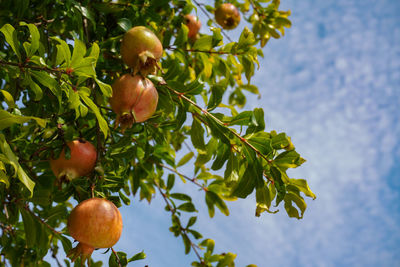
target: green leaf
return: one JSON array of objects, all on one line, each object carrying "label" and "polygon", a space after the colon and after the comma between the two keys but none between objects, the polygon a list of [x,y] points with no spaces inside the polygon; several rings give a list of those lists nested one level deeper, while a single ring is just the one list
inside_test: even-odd
[{"label": "green leaf", "polygon": [[79,90],[79,94],[81,98],[85,103],[94,113],[98,121],[100,129],[104,135],[106,138],[108,134],[108,124],[101,114],[100,111],[93,101],[86,95],[80,91]]},{"label": "green leaf", "polygon": [[18,47],[19,47],[19,43],[17,37],[17,33],[12,25],[8,24],[5,24],[0,30],[4,35],[7,43],[9,44],[14,52],[17,56],[19,60],[21,60],[21,56]]},{"label": "green leaf", "polygon": [[240,177],[239,181],[232,191],[232,195],[235,196],[242,198],[246,198],[248,195],[252,193],[255,187],[255,178],[253,175],[253,171],[248,166],[245,171],[242,177]]},{"label": "green leaf", "polygon": [[197,217],[196,216],[192,216],[189,220],[187,224],[186,228],[188,228],[195,224],[195,223],[197,219]]},{"label": "green leaf", "polygon": [[292,150],[290,151],[286,151],[282,153],[281,153],[274,159],[274,163],[282,169],[293,168],[295,168],[299,166],[306,161],[302,158],[300,156],[296,151]]},{"label": "green leaf", "polygon": [[31,36],[31,42],[28,51],[26,51],[27,53],[28,58],[32,57],[39,48],[40,40],[40,34],[37,28],[34,24],[27,24],[24,22],[20,22],[20,25],[27,26],[29,29]]},{"label": "green leaf", "polygon": [[226,204],[218,194],[212,191],[207,191],[206,194],[206,202],[208,197],[210,203],[213,203],[213,205],[217,206],[217,207],[221,212],[227,216],[229,215],[229,210]]},{"label": "green leaf", "polygon": [[175,199],[186,201],[191,201],[191,197],[185,194],[181,193],[174,193],[170,194],[170,196],[171,197]]},{"label": "green leaf", "polygon": [[289,146],[290,144],[290,140],[286,133],[280,133],[277,135],[272,137],[272,147],[275,149],[282,149]]},{"label": "green leaf", "polygon": [[[306,208],[306,204],[303,198],[299,195],[293,192],[287,192],[284,198],[285,205],[284,205],[286,210],[289,217],[294,217],[300,220],[303,216],[304,212]],[[300,215],[297,209],[293,206],[293,201],[299,209],[300,211]]]},{"label": "green leaf", "polygon": [[108,266],[111,267],[116,267],[127,266],[128,261],[127,258],[127,254],[124,252],[119,252],[121,251],[115,253],[118,255],[118,260],[114,253],[111,253],[110,258],[109,256]]},{"label": "green leaf", "polygon": [[228,149],[230,153],[229,154],[229,158],[227,162],[224,174],[225,181],[227,185],[228,186],[229,186],[236,183],[239,179],[239,163],[238,158],[234,153],[230,152],[230,149]]},{"label": "green leaf", "polygon": [[71,61],[71,67],[74,68],[75,71],[78,65],[79,66],[86,53],[86,47],[85,43],[78,39],[75,39],[74,42],[74,47],[72,56]]},{"label": "green leaf", "polygon": [[194,116],[190,132],[191,140],[194,147],[201,150],[205,150],[204,134],[204,130],[203,128],[197,119]]},{"label": "green leaf", "polygon": [[105,97],[111,97],[112,95],[112,87],[108,84],[104,83],[98,79],[96,77],[96,82],[100,89],[102,93]]},{"label": "green leaf", "polygon": [[187,212],[196,212],[196,210],[194,204],[191,202],[188,202],[184,203],[178,206],[177,209],[180,210]]},{"label": "green leaf", "polygon": [[7,91],[3,90],[0,90],[1,94],[2,93],[4,97],[4,99],[6,103],[9,107],[9,108],[13,108],[16,107],[13,96]]},{"label": "green leaf", "polygon": [[174,42],[174,45],[178,47],[184,47],[184,46],[187,42],[188,38],[188,34],[189,30],[186,24],[182,23],[180,29],[176,38]]},{"label": "green leaf", "polygon": [[96,77],[96,73],[95,69],[96,59],[91,57],[87,57],[80,60],[73,66],[74,70],[75,73],[80,76],[95,78]]},{"label": "green leaf", "polygon": [[19,179],[27,188],[31,193],[31,198],[33,194],[33,190],[35,186],[35,182],[32,181],[28,176],[20,165],[18,161],[18,159],[13,152],[7,142],[3,134],[0,134],[0,149],[4,154],[14,168],[17,175]]},{"label": "green leaf", "polygon": [[60,39],[56,37],[51,37],[51,39],[57,41],[59,44],[55,47],[57,47],[57,52],[56,65],[59,65],[65,61],[66,65],[66,67],[70,67],[71,61],[71,52],[68,45],[65,41]]},{"label": "green leaf", "polygon": [[[20,210],[24,226],[26,241],[27,246],[31,248],[35,246],[37,243],[37,239],[36,234],[37,234],[35,222],[35,218],[27,211],[25,209],[21,208]],[[41,234],[39,233],[38,233],[39,235]]]},{"label": "green leaf", "polygon": [[41,84],[45,86],[50,89],[53,94],[61,101],[61,92],[60,92],[58,83],[51,75],[46,72],[42,71],[31,71],[31,75]]},{"label": "green leaf", "polygon": [[268,133],[264,132],[257,132],[257,133],[246,136],[247,141],[264,155],[267,155],[273,151],[272,144],[272,142]]},{"label": "green leaf", "polygon": [[187,235],[185,234],[183,234],[181,235],[184,243],[185,249],[185,254],[188,254],[190,252],[191,248],[191,242]]},{"label": "green leaf", "polygon": [[215,245],[215,241],[211,239],[207,239],[203,240],[200,244],[200,246],[205,247],[207,247],[207,252],[212,253],[214,249]]},{"label": "green leaf", "polygon": [[126,205],[130,205],[130,201],[129,197],[128,197],[120,191],[118,192],[119,194],[119,196],[124,203]]},{"label": "green leaf", "polygon": [[305,194],[306,196],[311,197],[314,199],[316,198],[316,196],[310,189],[308,185],[306,180],[302,179],[291,179],[293,178],[289,179],[289,183],[292,185],[296,186],[299,190]]},{"label": "green leaf", "polygon": [[253,113],[252,111],[244,111],[233,117],[229,123],[231,125],[237,125],[246,126],[249,124],[252,117]]},{"label": "green leaf", "polygon": [[0,130],[2,130],[11,126],[14,124],[22,124],[30,120],[34,120],[43,128],[45,128],[47,121],[44,119],[39,118],[30,116],[26,116],[14,115],[4,110],[0,110]]},{"label": "green leaf", "polygon": [[194,154],[193,152],[190,152],[188,153],[184,156],[183,156],[179,162],[178,161],[177,167],[179,167],[185,164],[193,158]]},{"label": "green leaf", "polygon": [[210,78],[212,73],[213,68],[213,64],[212,64],[210,59],[208,55],[205,53],[201,53],[199,54],[201,61],[201,62],[203,65],[203,72],[202,72],[206,78]]},{"label": "green leaf", "polygon": [[146,255],[143,250],[142,252],[140,252],[134,255],[134,256],[129,259],[128,258],[128,262],[129,262],[145,259],[146,257]]},{"label": "green leaf", "polygon": [[292,27],[290,26],[292,25],[290,20],[284,17],[277,17],[275,20],[276,23],[281,26],[288,28]]},{"label": "green leaf", "polygon": [[212,49],[212,39],[213,37],[208,35],[204,35],[197,39],[195,43],[194,42],[193,50],[197,50],[208,51]]},{"label": "green leaf", "polygon": [[211,95],[208,104],[207,108],[209,111],[214,109],[222,102],[222,98],[224,93],[224,86],[214,85],[212,86],[211,87]]},{"label": "green leaf", "polygon": [[230,147],[223,143],[220,143],[217,150],[217,155],[213,162],[212,166],[211,167],[212,170],[218,170],[222,168],[225,163],[228,159],[231,154]]},{"label": "green leaf", "polygon": [[[4,183],[6,186],[6,188],[9,188],[10,185],[8,177],[4,170],[0,170],[0,182]],[[4,167],[3,163],[0,160],[0,165],[2,165]]]},{"label": "green leaf", "polygon": [[130,20],[127,18],[123,18],[119,19],[117,23],[120,28],[121,26],[121,30],[122,29],[126,32],[132,28],[132,24]]},{"label": "green leaf", "polygon": [[174,184],[175,180],[175,176],[174,174],[170,174],[168,175],[167,184],[167,190],[171,190]]},{"label": "green leaf", "polygon": [[41,87],[31,80],[31,82],[29,84],[30,89],[34,92],[35,96],[34,100],[37,101],[41,100],[43,95],[43,91],[42,91]]}]

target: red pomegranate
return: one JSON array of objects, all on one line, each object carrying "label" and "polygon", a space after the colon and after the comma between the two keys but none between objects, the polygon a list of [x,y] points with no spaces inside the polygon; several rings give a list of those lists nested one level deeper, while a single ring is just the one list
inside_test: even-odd
[{"label": "red pomegranate", "polygon": [[133,76],[129,74],[125,74],[115,81],[112,86],[113,94],[109,101],[113,110],[117,115],[117,119],[116,124],[120,123],[123,130],[129,127],[131,127],[134,122],[143,122],[150,118],[154,113],[157,107],[158,99],[158,93],[152,82],[148,79],[138,75]]},{"label": "red pomegranate", "polygon": [[222,26],[223,29],[231,30],[237,27],[240,21],[240,14],[237,8],[233,4],[229,3],[225,3],[219,6],[218,6],[216,10],[215,11],[215,17],[218,24]]},{"label": "red pomegranate", "polygon": [[90,258],[92,253],[95,248],[109,248],[116,244],[119,239],[120,238],[123,226],[121,214],[116,206],[112,202],[105,199],[97,198],[92,198],[83,201],[74,208],[68,218],[67,227],[70,235],[80,243],[77,246],[69,251],[67,256],[70,257],[72,262],[80,256],[83,263]]},{"label": "red pomegranate", "polygon": [[199,19],[195,16],[190,14],[188,14],[184,16],[185,22],[189,29],[188,36],[190,39],[196,39],[198,33],[201,27],[201,23]]},{"label": "red pomegranate", "polygon": [[69,181],[79,177],[87,175],[92,172],[95,166],[97,157],[97,153],[96,149],[90,142],[83,140],[73,140],[75,141],[68,142],[67,145],[69,147],[71,156],[70,159],[66,159],[65,154],[65,148],[60,152],[59,158],[55,159],[50,159],[50,165],[51,169],[57,178],[61,180],[67,180]]},{"label": "red pomegranate", "polygon": [[133,69],[133,75],[139,72],[145,76],[148,74],[154,74],[157,69],[157,61],[162,57],[163,49],[162,45],[159,39],[152,31],[147,28],[143,26],[137,26],[132,28],[124,34],[121,46],[121,53],[122,59],[127,65]]}]

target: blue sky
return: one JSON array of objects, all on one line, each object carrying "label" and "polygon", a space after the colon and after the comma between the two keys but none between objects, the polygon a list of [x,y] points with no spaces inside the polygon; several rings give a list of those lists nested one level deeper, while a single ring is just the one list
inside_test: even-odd
[{"label": "blue sky", "polygon": [[[229,203],[231,215],[226,217],[218,212],[213,220],[208,217],[202,193],[195,191],[190,184],[180,185],[180,189],[193,193],[199,211],[197,227],[204,236],[216,240],[216,250],[237,253],[237,267],[253,263],[260,267],[293,266],[400,266],[400,51],[400,2],[387,0],[338,0],[310,1],[283,0],[282,9],[292,11],[293,26],[282,40],[272,40],[265,48],[265,56],[254,79],[263,94],[261,100],[249,95],[247,109],[263,106],[268,130],[284,131],[292,138],[297,150],[307,161],[303,166],[290,172],[292,178],[306,178],[317,197],[314,201],[307,199],[308,208],[303,219],[299,220],[288,218],[282,206],[277,214],[264,214],[259,218],[254,217],[255,199]],[[169,232],[170,220],[169,214],[163,210],[164,204],[158,195],[150,205],[135,198],[130,206],[121,208],[124,224],[123,236],[114,249],[126,251],[130,257],[143,249],[148,259],[131,264],[133,266],[189,266],[195,255],[185,255],[181,240],[176,238]],[[104,258],[98,250],[93,255],[95,259]],[[204,25],[202,31],[207,31]]]}]

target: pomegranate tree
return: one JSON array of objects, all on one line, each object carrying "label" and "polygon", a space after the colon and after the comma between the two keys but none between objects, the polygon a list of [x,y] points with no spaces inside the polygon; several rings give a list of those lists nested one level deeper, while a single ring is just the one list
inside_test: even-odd
[{"label": "pomegranate tree", "polygon": [[143,26],[137,26],[132,28],[124,34],[120,50],[122,59],[127,65],[133,69],[133,75],[139,72],[144,75],[150,74],[154,74],[157,69],[157,62],[161,57],[163,52],[163,48],[161,43],[157,36],[153,32],[147,28]]},{"label": "pomegranate tree", "polygon": [[237,27],[241,19],[239,11],[233,4],[229,3],[224,3],[217,7],[215,11],[215,18],[218,24],[222,26],[223,29],[229,30],[233,29]]},{"label": "pomegranate tree", "polygon": [[92,172],[95,166],[97,158],[97,153],[96,149],[90,142],[80,139],[66,143],[70,150],[70,157],[71,158],[67,159],[65,153],[65,148],[63,148],[58,158],[56,159],[50,159],[50,165],[51,169],[57,178],[61,180],[61,181],[65,180],[69,181],[79,177],[87,175]]},{"label": "pomegranate tree", "polygon": [[201,23],[197,16],[191,15],[192,14],[188,14],[184,16],[185,22],[185,23],[188,27],[189,31],[188,33],[188,37],[191,39],[196,39],[198,33],[201,27]]},{"label": "pomegranate tree", "polygon": [[79,244],[74,248],[70,250],[67,256],[70,257],[72,262],[76,260],[80,256],[83,263],[90,258],[91,255],[95,248],[109,248],[116,244],[121,235],[123,226],[121,214],[116,206],[112,202],[105,199],[97,198],[90,198],[77,205],[72,211],[68,219],[67,226],[69,233],[75,240],[79,241]]},{"label": "pomegranate tree", "polygon": [[158,99],[158,94],[156,89],[150,80],[139,75],[133,76],[129,74],[125,74],[115,81],[112,86],[113,94],[109,101],[113,111],[117,114],[116,125],[120,124],[123,130],[129,127],[131,127],[134,122],[143,122],[150,118],[154,113],[157,107]]}]

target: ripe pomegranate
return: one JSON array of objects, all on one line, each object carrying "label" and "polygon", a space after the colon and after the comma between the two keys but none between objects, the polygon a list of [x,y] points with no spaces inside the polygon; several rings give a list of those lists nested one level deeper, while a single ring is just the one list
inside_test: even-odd
[{"label": "ripe pomegranate", "polygon": [[111,248],[120,238],[123,226],[121,214],[116,206],[112,202],[105,199],[97,198],[92,198],[83,201],[74,208],[68,218],[67,227],[70,235],[80,243],[77,246],[69,251],[67,256],[70,257],[72,262],[81,255],[82,264],[89,259],[92,253],[95,248]]},{"label": "ripe pomegranate", "polygon": [[157,69],[157,62],[161,57],[163,52],[163,48],[161,43],[157,36],[153,32],[147,28],[143,26],[137,26],[132,28],[124,34],[121,46],[121,55],[123,60],[127,65],[133,69],[133,75],[139,72],[145,76],[148,74],[154,74]]},{"label": "ripe pomegranate", "polygon": [[223,29],[231,30],[237,27],[241,19],[240,14],[238,10],[233,4],[229,3],[225,3],[219,6],[218,6],[216,10],[215,11],[215,17],[218,24],[222,26]]},{"label": "ripe pomegranate", "polygon": [[69,147],[71,156],[70,159],[66,159],[65,154],[65,149],[64,147],[60,154],[58,159],[50,159],[50,165],[51,169],[57,178],[61,180],[61,181],[66,180],[70,181],[78,177],[87,175],[92,172],[95,166],[97,157],[97,153],[96,149],[90,142],[83,140],[73,140],[75,141],[68,142],[67,145]]},{"label": "ripe pomegranate", "polygon": [[196,39],[198,33],[201,27],[201,23],[199,19],[195,16],[190,14],[186,14],[184,18],[185,22],[189,29],[188,36],[190,39]]},{"label": "ripe pomegranate", "polygon": [[113,94],[109,101],[113,111],[117,114],[116,125],[121,124],[121,127],[124,131],[127,127],[131,127],[134,122],[143,122],[150,118],[154,113],[157,107],[158,99],[158,93],[152,82],[148,79],[138,75],[133,76],[129,74],[125,74],[115,81],[112,86]]}]

